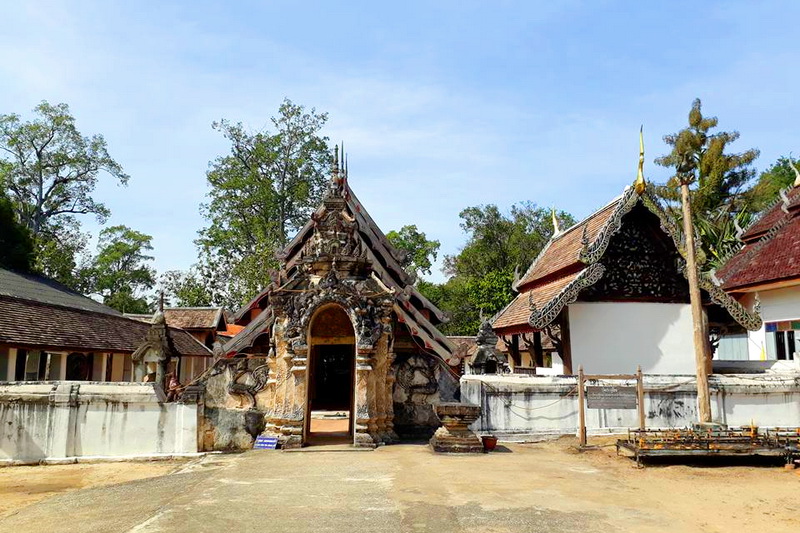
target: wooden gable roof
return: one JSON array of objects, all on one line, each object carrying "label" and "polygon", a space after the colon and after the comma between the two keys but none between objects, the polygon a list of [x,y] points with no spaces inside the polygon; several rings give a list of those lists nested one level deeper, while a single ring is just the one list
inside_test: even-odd
[{"label": "wooden gable roof", "polygon": [[[681,257],[684,253],[678,228],[649,190],[638,192],[632,187],[628,187],[622,195],[574,226],[553,236],[516,286],[520,294],[494,318],[493,327],[499,331],[542,329],[554,321],[564,306],[576,301],[581,291],[593,285],[602,278],[605,269],[600,262],[608,247],[611,239],[621,229],[624,216],[638,204],[643,205],[658,218],[661,228],[669,237]],[[748,329],[758,329],[761,324],[761,319],[730,297],[710,278],[702,276],[701,287],[708,295],[712,301],[724,307],[735,320]]]}]

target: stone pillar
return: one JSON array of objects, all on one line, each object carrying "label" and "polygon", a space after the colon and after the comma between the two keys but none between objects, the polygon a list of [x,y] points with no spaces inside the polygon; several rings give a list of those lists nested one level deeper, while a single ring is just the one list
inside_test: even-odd
[{"label": "stone pillar", "polygon": [[396,355],[392,352],[388,352],[387,357],[384,389],[385,401],[385,411],[386,415],[385,422],[385,426],[388,442],[399,442],[399,437],[395,431],[393,422],[394,418],[393,403],[393,396],[394,384],[396,380],[395,370],[393,365]]},{"label": "stone pillar", "polygon": [[290,361],[292,377],[288,380],[287,397],[287,409],[282,430],[283,435],[287,437],[282,445],[286,448],[300,447],[304,444],[306,416],[311,416],[307,411],[307,397],[306,393],[308,374],[307,368],[308,364],[308,345],[294,346],[294,354]]},{"label": "stone pillar", "polygon": [[376,441],[370,431],[374,431],[375,423],[373,417],[374,413],[370,411],[370,380],[373,371],[372,360],[373,348],[366,348],[358,347],[356,354],[355,402],[355,423],[354,446],[361,447],[376,447]]}]

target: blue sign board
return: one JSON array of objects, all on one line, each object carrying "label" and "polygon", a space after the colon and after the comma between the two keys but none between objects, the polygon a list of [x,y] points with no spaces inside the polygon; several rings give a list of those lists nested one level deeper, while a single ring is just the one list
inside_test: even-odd
[{"label": "blue sign board", "polygon": [[278,439],[277,437],[263,436],[258,436],[255,441],[253,448],[256,449],[273,449],[273,450],[277,448]]}]

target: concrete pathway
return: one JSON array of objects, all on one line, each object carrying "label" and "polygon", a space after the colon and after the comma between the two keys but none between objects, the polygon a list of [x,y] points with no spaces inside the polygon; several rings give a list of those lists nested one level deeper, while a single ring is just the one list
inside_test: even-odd
[{"label": "concrete pathway", "polygon": [[278,451],[253,451],[237,455],[207,456],[168,476],[67,493],[24,508],[0,522],[0,532],[121,532],[140,533],[169,532],[377,532],[533,532],[674,531],[705,530],[668,505],[657,505],[667,494],[636,493],[644,473],[622,458],[600,467],[585,456],[569,455],[566,451],[515,445],[490,455],[464,456],[437,456],[421,445],[393,445],[366,453],[339,452],[289,453]]}]

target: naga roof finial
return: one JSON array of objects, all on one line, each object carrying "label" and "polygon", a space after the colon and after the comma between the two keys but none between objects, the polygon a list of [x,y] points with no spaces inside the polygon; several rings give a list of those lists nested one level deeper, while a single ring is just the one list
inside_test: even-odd
[{"label": "naga roof finial", "polygon": [[638,168],[637,177],[634,183],[634,188],[637,194],[642,194],[646,188],[646,184],[643,173],[644,159],[643,125],[642,127],[641,125],[639,138],[640,150]]},{"label": "naga roof finial", "polygon": [[800,171],[797,167],[792,160],[791,153],[790,154],[788,160],[788,162],[793,171],[794,171],[796,178],[793,184],[794,187],[800,187]]},{"label": "naga roof finial", "polygon": [[558,219],[556,215],[556,212],[554,206],[551,210],[552,220],[554,231],[553,235],[554,237],[561,233],[561,231]]}]

